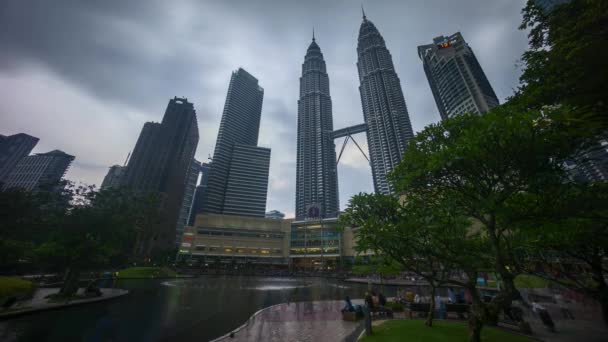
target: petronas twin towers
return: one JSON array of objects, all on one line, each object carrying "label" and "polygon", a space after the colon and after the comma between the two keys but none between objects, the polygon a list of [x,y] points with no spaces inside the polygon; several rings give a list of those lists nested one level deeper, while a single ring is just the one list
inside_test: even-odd
[{"label": "petronas twin towers", "polygon": [[[298,106],[297,174],[296,183],[296,220],[302,220],[310,216],[324,218],[336,217],[339,210],[338,183],[331,100],[329,86],[329,80],[323,55],[313,35],[313,40],[308,48],[302,68]],[[360,28],[357,47],[361,102],[367,130],[368,145],[375,192],[387,194],[394,192],[386,176],[401,160],[408,142],[413,136],[411,125],[399,79],[395,71],[391,56],[380,33],[372,22],[363,13],[363,21]]]}]

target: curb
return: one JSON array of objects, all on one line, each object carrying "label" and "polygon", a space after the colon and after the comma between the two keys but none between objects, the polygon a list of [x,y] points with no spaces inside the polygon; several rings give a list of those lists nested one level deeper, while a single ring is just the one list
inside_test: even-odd
[{"label": "curb", "polygon": [[33,308],[32,307],[25,309],[8,312],[0,313],[0,321],[14,318],[25,315],[41,312],[55,310],[70,307],[99,302],[106,301],[122,297],[130,293],[128,290],[120,290],[124,292],[117,294],[113,295],[110,297],[98,297],[85,300],[78,300],[66,303],[51,305],[43,307]]}]

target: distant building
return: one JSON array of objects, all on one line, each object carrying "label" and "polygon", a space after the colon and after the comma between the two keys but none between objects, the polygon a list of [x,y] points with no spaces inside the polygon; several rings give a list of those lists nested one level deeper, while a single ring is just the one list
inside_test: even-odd
[{"label": "distant building", "polygon": [[409,140],[413,138],[413,132],[399,77],[396,72],[391,55],[382,36],[374,24],[363,15],[363,21],[360,27],[358,39],[357,52],[358,56],[357,65],[360,83],[359,89],[364,117],[367,125],[367,136],[374,187],[376,193],[386,194],[393,193],[392,186],[389,182],[387,176],[400,162],[406,150]]},{"label": "distant building", "polygon": [[433,44],[418,46],[418,54],[423,63],[424,69],[442,120],[463,113],[484,113],[499,105],[498,99],[472,50],[459,32],[447,37],[441,36],[433,39]]},{"label": "distant building", "polygon": [[195,191],[197,186],[198,178],[200,173],[201,163],[194,158],[191,163],[189,172],[186,181],[187,179],[183,200],[178,219],[176,226],[176,244],[180,243],[184,228],[188,223],[189,215],[192,207],[194,196]]},{"label": "distant building", "polygon": [[125,167],[118,165],[114,165],[109,168],[108,172],[104,178],[100,187],[102,190],[104,189],[120,187],[121,186],[122,176],[124,172]]},{"label": "distant building", "polygon": [[284,219],[285,215],[285,214],[277,210],[272,210],[268,212],[266,212],[265,217],[265,218],[274,219]]},{"label": "distant building", "polygon": [[585,151],[580,158],[577,159],[575,169],[584,182],[608,182],[608,138],[603,138],[598,141],[597,144],[594,144]]},{"label": "distant building", "polygon": [[0,185],[11,172],[24,157],[28,156],[39,140],[38,138],[23,133],[20,133],[9,136],[0,135]]},{"label": "distant building", "polygon": [[288,267],[289,260],[290,220],[279,220],[245,216],[206,214],[200,214],[196,216],[195,225],[186,227],[179,249],[178,259],[187,260],[203,267],[207,267],[240,268],[250,268],[260,266]]},{"label": "distant building", "polygon": [[162,217],[157,227],[151,227],[155,232],[148,241],[143,241],[134,249],[139,256],[148,256],[155,250],[170,250],[175,246],[176,224],[182,207],[188,176],[199,138],[196,114],[193,104],[182,98],[176,97],[170,100],[161,123],[149,122],[145,123],[129,161],[125,169],[122,184],[126,187],[139,192],[159,193],[161,197],[161,209]]},{"label": "distant building", "polygon": [[313,35],[313,39],[307,50],[302,68],[302,75],[300,79],[300,94],[298,102],[297,155],[295,206],[295,213],[296,219],[304,219],[307,206],[317,203],[323,217],[335,217],[339,210],[339,205],[337,171],[336,154],[334,140],[332,134],[333,129],[332,104],[330,93],[329,80],[323,55]]},{"label": "distant building", "polygon": [[34,191],[42,189],[52,189],[58,184],[65,174],[69,166],[75,157],[57,149],[46,153],[40,153],[23,158],[6,178],[4,188],[20,188],[29,191]]},{"label": "distant building", "polygon": [[291,222],[290,250],[289,251],[290,262],[293,270],[303,271],[324,270],[332,270],[340,267],[342,262],[348,260],[352,261],[355,254],[355,237],[351,228],[347,227],[341,228],[337,218],[329,218],[325,219],[296,221]]},{"label": "distant building", "polygon": [[257,147],[264,90],[259,85],[257,79],[240,67],[232,75],[221,121],[212,162],[210,166],[209,177],[202,208],[202,213],[224,214],[246,216],[264,217],[267,192],[270,149]]},{"label": "distant building", "polygon": [[209,175],[210,165],[209,163],[202,163],[200,169],[201,173],[201,177],[200,184],[196,187],[193,199],[193,201],[189,216],[188,225],[193,225],[197,214],[201,212],[205,199],[208,182]]},{"label": "distant building", "polygon": [[223,214],[230,215],[261,217],[265,217],[271,149],[267,148],[238,144],[234,144],[232,152],[230,167],[225,193],[223,209]]}]

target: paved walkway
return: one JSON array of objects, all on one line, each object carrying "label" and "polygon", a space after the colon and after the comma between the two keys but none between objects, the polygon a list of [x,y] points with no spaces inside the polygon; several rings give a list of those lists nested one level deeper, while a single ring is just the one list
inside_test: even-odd
[{"label": "paved walkway", "polygon": [[[41,311],[56,309],[60,308],[107,300],[128,294],[128,290],[109,288],[102,288],[100,289],[103,295],[99,297],[92,297],[84,299],[79,299],[62,302],[55,302],[49,303],[47,298],[44,298],[51,294],[58,293],[59,288],[41,288],[36,291],[31,299],[17,303],[8,310],[0,310],[0,319],[6,319],[25,314]],[[78,294],[83,294],[84,290],[83,288],[78,290]]]},{"label": "paved walkway", "polygon": [[[310,302],[283,303],[263,309],[254,314],[244,326],[236,330],[232,339],[228,334],[213,341],[215,342],[242,341],[266,341],[270,342],[311,341],[317,342],[328,341],[341,341],[353,334],[361,322],[356,323],[342,320],[341,310],[344,305],[343,301],[316,301]],[[353,304],[362,304],[361,300],[353,300]]]}]

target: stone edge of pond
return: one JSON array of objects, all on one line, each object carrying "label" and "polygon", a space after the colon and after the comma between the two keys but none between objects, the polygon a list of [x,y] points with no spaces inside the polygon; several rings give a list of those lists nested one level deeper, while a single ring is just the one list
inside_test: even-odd
[{"label": "stone edge of pond", "polygon": [[235,334],[249,325],[250,322],[257,316],[264,311],[271,308],[285,304],[286,302],[284,303],[280,303],[276,304],[260,309],[251,315],[247,320],[247,321],[235,329],[231,330],[227,333],[221,336],[209,341],[210,342],[218,342],[230,337],[230,334],[234,333]]},{"label": "stone edge of pond", "polygon": [[68,307],[76,306],[110,300],[124,296],[130,292],[128,290],[120,289],[110,289],[113,290],[111,293],[104,294],[104,296],[85,299],[71,301],[67,303],[49,303],[41,305],[34,307],[29,307],[25,309],[6,312],[0,313],[0,320],[6,320],[14,318],[25,315],[32,314],[45,311],[55,310]]},{"label": "stone edge of pond", "polygon": [[[197,276],[191,275],[178,275],[180,276],[168,277],[126,277],[110,278],[113,280],[161,280],[180,279],[188,279],[197,278]],[[103,280],[105,279],[100,279]]]}]

